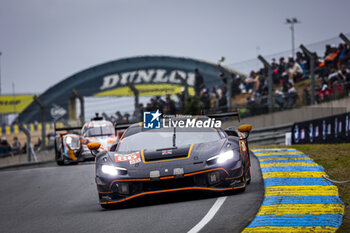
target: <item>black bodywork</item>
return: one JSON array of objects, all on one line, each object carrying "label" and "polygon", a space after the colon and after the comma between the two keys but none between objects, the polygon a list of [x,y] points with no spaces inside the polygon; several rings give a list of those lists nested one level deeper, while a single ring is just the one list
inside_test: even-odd
[{"label": "black bodywork", "polygon": [[[251,179],[249,151],[247,141],[247,135],[241,133],[233,127],[226,130],[219,128],[214,129],[220,135],[220,139],[215,141],[202,143],[185,145],[174,148],[170,148],[172,152],[171,154],[166,154],[167,148],[156,150],[139,150],[124,156],[118,153],[118,143],[111,147],[111,151],[97,154],[96,159],[96,182],[100,203],[102,207],[106,207],[110,204],[120,203],[136,197],[158,193],[184,191],[187,190],[201,190],[211,192],[220,192],[238,189],[243,191]],[[143,131],[141,124],[133,124],[124,133],[119,143],[123,143],[123,139]],[[215,156],[228,151],[233,151],[233,157],[225,162],[219,164],[216,159],[207,160]],[[110,165],[118,168],[118,175],[112,175],[102,172],[102,165]]]}]

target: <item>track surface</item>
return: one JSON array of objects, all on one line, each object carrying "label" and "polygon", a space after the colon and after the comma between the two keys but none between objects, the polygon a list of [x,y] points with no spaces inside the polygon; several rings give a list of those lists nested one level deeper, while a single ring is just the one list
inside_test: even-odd
[{"label": "track surface", "polygon": [[[0,171],[0,226],[1,232],[125,232],[186,232],[192,229],[207,213],[216,201],[219,195],[211,196],[191,193],[168,196],[157,196],[150,199],[143,199],[130,203],[127,207],[111,210],[103,210],[97,203],[97,192],[94,180],[94,165],[90,163],[81,165],[60,167],[54,166],[5,171]],[[252,156],[252,181],[244,193],[229,195],[221,207],[210,222],[204,226],[201,232],[241,232],[255,216],[263,199],[263,187],[260,170],[256,158]]]}]

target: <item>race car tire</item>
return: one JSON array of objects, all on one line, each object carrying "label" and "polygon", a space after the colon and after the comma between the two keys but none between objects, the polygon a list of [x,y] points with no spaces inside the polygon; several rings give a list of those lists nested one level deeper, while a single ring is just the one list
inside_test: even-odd
[{"label": "race car tire", "polygon": [[56,149],[56,155],[55,159],[58,166],[60,166],[64,165],[64,159],[62,159],[61,152],[58,152]]},{"label": "race car tire", "polygon": [[247,179],[248,178],[247,184],[250,184],[251,180],[251,169],[249,166],[248,174],[246,178]]},{"label": "race car tire", "polygon": [[235,195],[236,194],[245,192],[246,187],[243,187],[243,188],[228,190],[230,191],[225,191],[224,194],[227,195]]},{"label": "race car tire", "polygon": [[114,206],[110,204],[100,204],[100,205],[103,209],[108,210],[113,209]]},{"label": "race car tire", "polygon": [[61,166],[64,165],[64,161],[60,160],[56,160],[57,165]]},{"label": "race car tire", "polygon": [[245,187],[235,190],[239,193],[241,193],[245,192],[246,187]]}]

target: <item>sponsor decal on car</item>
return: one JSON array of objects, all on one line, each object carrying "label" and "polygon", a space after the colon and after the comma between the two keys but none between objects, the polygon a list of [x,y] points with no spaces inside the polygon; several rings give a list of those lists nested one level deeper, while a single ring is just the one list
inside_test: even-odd
[{"label": "sponsor decal on car", "polygon": [[162,150],[162,155],[172,155],[172,150]]},{"label": "sponsor decal on car", "polygon": [[132,165],[133,164],[140,163],[141,161],[140,153],[138,152],[134,152],[136,153],[126,154],[115,154],[115,162],[121,162],[130,161],[128,162]]}]

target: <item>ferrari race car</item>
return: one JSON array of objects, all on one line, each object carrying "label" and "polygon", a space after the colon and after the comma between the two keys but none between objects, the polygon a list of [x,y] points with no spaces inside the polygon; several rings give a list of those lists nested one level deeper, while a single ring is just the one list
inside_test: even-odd
[{"label": "ferrari race car", "polygon": [[[127,128],[119,142],[113,145],[110,151],[104,151],[97,153],[100,143],[89,143],[88,146],[92,153],[96,155],[96,181],[100,204],[104,208],[109,208],[112,204],[121,203],[136,197],[159,193],[193,190],[216,192],[230,191],[237,189],[244,191],[247,184],[249,184],[251,179],[249,151],[247,142],[247,138],[252,127],[251,125],[243,125],[237,128],[232,127],[226,130],[214,127],[202,128],[193,127],[187,128],[182,128],[169,124],[169,120],[164,120],[162,126],[157,129],[144,129],[141,123],[136,123]],[[211,119],[207,116],[195,118],[196,121],[206,121]],[[171,121],[183,121],[183,118],[172,118]],[[188,119],[193,122],[194,117]]]},{"label": "ferrari race car", "polygon": [[[91,121],[84,124],[82,128],[78,127],[62,128],[55,130],[61,132],[57,134],[55,142],[55,159],[58,165],[62,165],[70,163],[74,163],[82,161],[94,160],[94,157],[91,153],[87,146],[88,142],[97,142],[101,145],[98,151],[109,150],[111,145],[117,141],[116,131],[114,125],[109,121],[103,120],[103,118],[97,116],[91,119]],[[81,135],[76,132],[72,132],[71,130],[77,130],[81,128]]]}]

